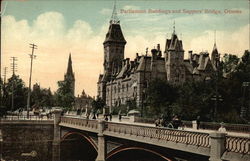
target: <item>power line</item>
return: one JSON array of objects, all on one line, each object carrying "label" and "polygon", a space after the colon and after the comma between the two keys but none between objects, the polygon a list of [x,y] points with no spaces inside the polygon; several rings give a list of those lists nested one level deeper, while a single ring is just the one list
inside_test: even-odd
[{"label": "power line", "polygon": [[12,77],[12,97],[11,110],[14,110],[14,86],[15,80],[14,75],[15,77],[15,72],[17,71],[16,67],[17,68],[16,60],[17,62],[17,57],[11,57],[10,61],[11,59],[11,63]]},{"label": "power line", "polygon": [[33,44],[30,44],[30,48],[32,48],[32,54],[29,54],[31,59],[30,73],[29,82],[28,96],[27,101],[27,117],[29,117],[30,102],[31,89],[31,85],[32,71],[33,59],[36,58],[36,55],[34,55],[34,50],[37,49],[37,45]]},{"label": "power line", "polygon": [[15,72],[17,72],[17,66],[16,62],[17,60],[18,62],[17,57],[11,57],[10,61],[11,59],[11,65],[12,75],[15,75]]}]

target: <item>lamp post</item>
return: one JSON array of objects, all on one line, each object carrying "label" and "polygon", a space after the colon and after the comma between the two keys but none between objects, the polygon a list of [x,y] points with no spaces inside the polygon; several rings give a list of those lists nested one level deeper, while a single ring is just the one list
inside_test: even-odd
[{"label": "lamp post", "polygon": [[247,92],[245,92],[249,90],[248,86],[249,87],[250,86],[250,82],[244,82],[242,83],[243,93],[243,99],[241,109],[240,117],[244,119],[246,118],[248,109],[246,106],[247,106],[246,103]]},{"label": "lamp post", "polygon": [[216,102],[215,103],[213,114],[213,120],[216,121],[217,121],[217,115],[218,105],[218,101],[223,101],[222,96],[221,98],[221,94],[220,96],[218,92],[218,88],[219,72],[219,66],[220,58],[220,54],[217,54],[215,58],[216,73],[215,88],[215,95],[210,99]]}]

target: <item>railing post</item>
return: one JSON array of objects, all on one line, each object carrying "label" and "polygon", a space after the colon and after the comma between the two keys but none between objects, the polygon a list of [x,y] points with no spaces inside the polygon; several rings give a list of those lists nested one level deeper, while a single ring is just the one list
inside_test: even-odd
[{"label": "railing post", "polygon": [[105,161],[106,159],[106,143],[105,138],[103,134],[103,132],[105,129],[105,121],[101,120],[99,120],[98,123],[98,155],[96,159],[96,161]]},{"label": "railing post", "polygon": [[61,117],[62,110],[58,109],[57,109],[53,111],[54,119],[54,136],[52,146],[52,161],[60,161],[60,129],[59,125]]},{"label": "railing post", "polygon": [[210,152],[210,156],[209,161],[224,161],[221,158],[223,154],[225,151],[225,144],[226,134],[224,133],[214,132],[216,133],[210,133],[210,143],[211,147]]}]

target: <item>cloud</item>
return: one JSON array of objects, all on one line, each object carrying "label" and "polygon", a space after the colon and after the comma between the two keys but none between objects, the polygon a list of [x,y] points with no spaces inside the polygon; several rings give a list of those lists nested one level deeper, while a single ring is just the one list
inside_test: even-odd
[{"label": "cloud", "polygon": [[76,92],[80,94],[83,89],[90,95],[96,95],[96,85],[98,74],[102,66],[102,42],[104,38],[99,36],[97,32],[95,35],[90,25],[85,21],[81,20],[77,20],[70,28],[66,30],[64,17],[61,13],[55,12],[47,12],[38,16],[30,25],[27,20],[16,20],[14,16],[9,15],[3,17],[3,38],[2,36],[3,44],[3,66],[9,66],[9,59],[12,55],[18,57],[18,73],[28,85],[29,66],[30,62],[28,55],[32,51],[29,47],[29,43],[34,43],[39,46],[35,53],[37,56],[33,63],[33,79],[32,83],[39,82],[42,87],[51,87],[54,92],[57,88],[57,81],[62,80],[67,67],[68,56],[71,51],[72,57],[73,67],[76,77]]},{"label": "cloud", "polygon": [[[228,53],[232,54],[236,54],[240,57],[244,52],[244,50],[249,50],[249,41],[250,43],[249,36],[249,24],[244,26],[237,29],[236,31],[232,32],[225,31],[219,30],[221,31],[216,31],[216,42],[218,49],[221,54]],[[213,47],[214,39],[214,34],[215,32],[211,30],[206,30],[208,31],[204,31],[202,35],[194,38],[190,41],[190,44],[189,49],[192,49],[196,51],[208,50],[208,52],[211,52]]]},{"label": "cloud", "polygon": [[139,10],[141,8],[139,6],[131,5],[126,5],[121,9],[127,10],[131,9],[132,10]]},{"label": "cloud", "polygon": [[[38,58],[34,60],[33,77],[33,83],[38,82],[44,87],[51,87],[54,92],[57,88],[57,81],[62,80],[67,67],[67,63],[69,54],[71,52],[76,81],[76,94],[81,93],[83,88],[90,95],[96,95],[96,83],[98,78],[98,74],[103,71],[103,41],[108,30],[109,20],[104,20],[104,24],[100,27],[98,31],[94,31],[91,25],[87,22],[83,20],[77,20],[68,28],[66,28],[66,22],[64,16],[58,12],[47,12],[40,14],[31,24],[26,20],[17,20],[11,15],[4,16],[2,20],[3,65],[8,67],[10,63],[9,58],[12,56],[18,56],[18,73],[28,85],[28,80],[30,60],[28,54],[32,52],[28,44],[33,43],[38,44],[38,48],[35,52]],[[138,15],[123,15],[123,18],[134,19],[138,18],[137,25],[121,21],[121,24],[124,36],[127,41],[125,52],[125,57],[134,58],[136,53],[143,54],[148,46],[149,51],[159,43],[164,51],[166,35],[167,32],[172,32],[172,19],[171,15],[164,15],[144,14],[140,19]],[[245,49],[249,49],[249,24],[231,31],[217,30],[217,45],[220,53],[231,53],[235,54],[240,53],[242,54]],[[195,34],[184,36],[183,42],[185,51],[192,50],[198,51],[207,50],[211,52],[213,46],[214,30],[206,30]],[[191,16],[189,17],[176,19],[177,25],[183,26],[182,31],[190,30],[198,24],[196,23],[188,26],[189,20],[195,18]],[[154,23],[147,21],[150,17],[156,19]],[[198,15],[195,19],[199,19]],[[138,24],[138,22],[144,22]],[[186,30],[183,30],[184,26]]]},{"label": "cloud", "polygon": [[113,10],[106,8],[102,8],[104,9],[101,9],[99,13],[103,15],[111,15],[112,11]]}]

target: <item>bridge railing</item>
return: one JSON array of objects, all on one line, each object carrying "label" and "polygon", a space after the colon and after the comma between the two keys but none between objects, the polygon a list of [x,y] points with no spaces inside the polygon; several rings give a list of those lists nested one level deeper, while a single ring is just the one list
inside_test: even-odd
[{"label": "bridge railing", "polygon": [[199,146],[204,147],[210,147],[210,141],[209,134],[206,133],[194,132],[180,130],[163,128],[150,127],[138,125],[132,125],[117,123],[113,123],[107,122],[106,129],[107,131],[120,133],[133,135],[158,139],[167,141],[171,141],[173,142]]},{"label": "bridge railing", "polygon": [[0,118],[3,120],[52,120],[54,119],[53,115],[52,115],[48,117],[46,116],[32,115],[26,116],[28,115],[7,115],[3,117]]},{"label": "bridge railing", "polygon": [[242,154],[246,154],[250,155],[250,138],[244,137],[227,136],[226,135],[225,148],[226,146],[226,151],[231,152],[239,153]]},{"label": "bridge railing", "polygon": [[[249,133],[250,129],[250,125],[248,124],[238,124],[224,123],[224,127],[225,127],[227,131],[234,132]],[[214,130],[218,130],[220,128],[221,124],[217,122],[201,122],[200,125],[200,129]],[[145,123],[149,123],[154,124],[155,120],[154,118],[147,118],[135,117],[134,121],[136,122]],[[188,128],[192,128],[192,121],[188,121],[182,120],[184,126]]]},{"label": "bridge railing", "polygon": [[62,117],[61,118],[61,123],[72,124],[70,125],[81,126],[90,128],[97,129],[98,127],[98,122],[95,120],[86,119],[80,118],[75,118],[64,116]]}]

